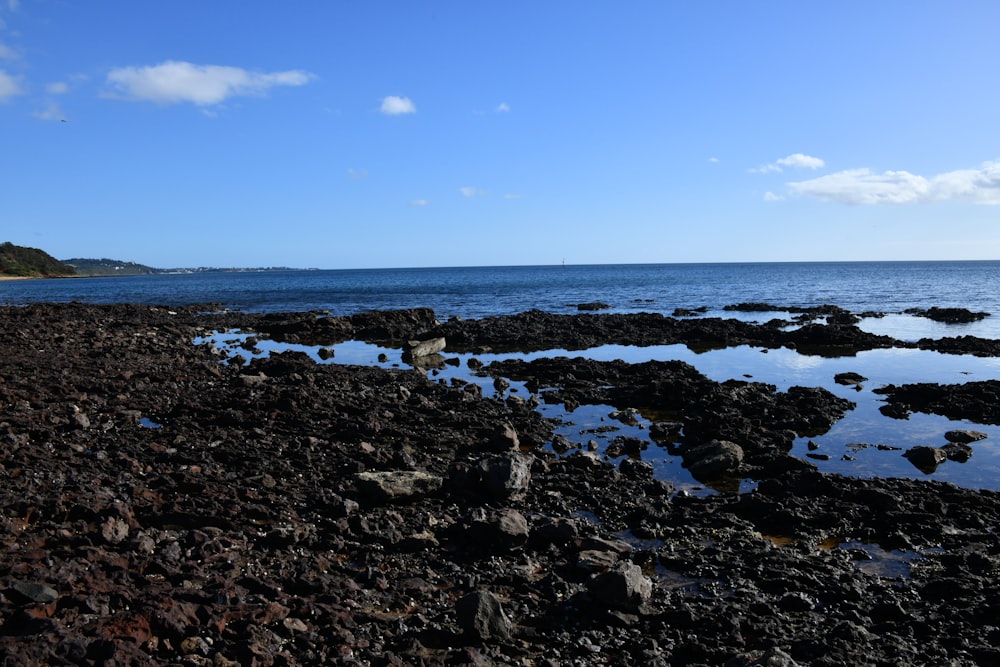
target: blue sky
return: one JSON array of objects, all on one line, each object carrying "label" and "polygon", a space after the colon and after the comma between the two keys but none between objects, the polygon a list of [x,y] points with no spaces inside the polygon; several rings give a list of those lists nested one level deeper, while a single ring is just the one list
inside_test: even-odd
[{"label": "blue sky", "polygon": [[58,257],[109,257],[159,266],[284,266],[334,268],[579,263],[951,259],[1000,259],[1000,3],[989,1],[937,2],[666,1],[338,2],[0,0],[0,240],[41,248]]}]

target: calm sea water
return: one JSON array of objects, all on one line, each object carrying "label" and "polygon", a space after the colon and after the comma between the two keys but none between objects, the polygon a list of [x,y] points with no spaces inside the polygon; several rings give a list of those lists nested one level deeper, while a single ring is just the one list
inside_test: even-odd
[{"label": "calm sea water", "polygon": [[103,278],[0,281],[0,303],[13,304],[41,301],[121,302],[170,305],[216,302],[228,308],[259,312],[325,310],[338,314],[391,308],[432,307],[442,319],[454,316],[469,318],[522,312],[533,307],[553,312],[576,312],[575,304],[597,301],[607,303],[617,312],[650,311],[669,314],[676,308],[708,307],[712,314],[733,303],[760,301],[789,306],[838,305],[853,311],[899,312],[911,307],[958,306],[1000,314],[1000,261],[966,262],[765,263],[541,266],[206,273]]}]

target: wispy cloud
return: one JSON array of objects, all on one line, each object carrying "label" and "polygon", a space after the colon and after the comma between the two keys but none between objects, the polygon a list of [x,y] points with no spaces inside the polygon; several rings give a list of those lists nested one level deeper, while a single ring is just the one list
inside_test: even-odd
[{"label": "wispy cloud", "polygon": [[718,163],[720,162],[719,158],[713,156],[708,158],[708,162],[713,164]]},{"label": "wispy cloud", "polygon": [[425,199],[415,199],[408,202],[409,206],[420,207],[427,206],[430,202]]},{"label": "wispy cloud", "polygon": [[470,186],[467,186],[459,188],[459,192],[464,196],[468,198],[471,198],[479,196],[483,196],[487,194],[485,190]]},{"label": "wispy cloud", "polygon": [[15,78],[4,71],[0,69],[0,102],[6,101],[16,95],[22,94],[24,92]]},{"label": "wispy cloud", "polygon": [[63,82],[53,82],[46,85],[46,92],[50,94],[57,95],[66,94],[69,90],[69,85]]},{"label": "wispy cloud", "polygon": [[787,183],[789,190],[794,194],[813,197],[823,201],[857,205],[922,203],[948,201],[961,201],[987,205],[1000,205],[1000,160],[984,163],[980,168],[951,171],[928,178],[905,171],[887,171],[876,173],[866,168],[846,170],[804,181]]},{"label": "wispy cloud", "polygon": [[219,104],[234,96],[262,95],[275,86],[301,86],[313,79],[315,75],[299,70],[292,70],[268,73],[253,72],[237,67],[210,65],[200,65],[179,61],[167,61],[156,66],[115,68],[108,73],[106,82],[110,90],[108,96],[131,101],[148,101],[163,105],[189,102],[199,106],[209,106]]},{"label": "wispy cloud", "polygon": [[499,113],[505,113],[510,111],[510,106],[506,102],[502,102],[496,107],[495,111]]},{"label": "wispy cloud", "polygon": [[826,164],[822,159],[801,153],[794,153],[783,158],[777,159],[775,162],[762,165],[756,168],[752,168],[747,171],[754,173],[759,173],[763,174],[775,172],[782,172],[784,168],[807,169],[817,169],[822,167]]},{"label": "wispy cloud", "polygon": [[39,111],[33,113],[34,117],[42,120],[51,121],[60,121],[66,119],[66,115],[61,108],[56,102],[50,100],[46,104],[45,108]]},{"label": "wispy cloud", "polygon": [[413,102],[408,97],[388,96],[382,99],[380,109],[381,113],[392,116],[407,114],[411,114],[416,112],[416,108]]},{"label": "wispy cloud", "polygon": [[785,196],[775,194],[775,193],[769,191],[764,194],[764,201],[769,202],[776,202],[785,200]]},{"label": "wispy cloud", "polygon": [[515,193],[509,193],[504,195],[504,199],[509,200],[517,200],[522,198],[522,195]]},{"label": "wispy cloud", "polygon": [[7,44],[0,43],[0,59],[7,60],[17,60],[21,57],[14,49],[6,45]]},{"label": "wispy cloud", "polygon": [[368,178],[368,169],[363,169],[348,168],[346,173],[348,177],[352,180],[362,180]]}]

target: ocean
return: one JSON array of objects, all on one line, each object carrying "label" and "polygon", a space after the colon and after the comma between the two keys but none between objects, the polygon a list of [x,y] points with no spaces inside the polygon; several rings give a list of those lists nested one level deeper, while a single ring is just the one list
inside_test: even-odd
[{"label": "ocean", "polygon": [[972,261],[964,262],[859,262],[581,265],[237,272],[216,272],[99,278],[0,281],[0,304],[19,304],[38,301],[178,305],[212,302],[233,309],[257,312],[323,310],[339,315],[371,310],[432,307],[441,319],[453,317],[474,318],[522,312],[534,308],[559,313],[576,312],[576,304],[599,301],[611,306],[610,312],[650,311],[671,314],[675,308],[707,307],[709,315],[721,314],[723,306],[744,302],[765,302],[787,306],[837,305],[855,312],[874,311],[898,313],[912,307],[962,307],[1000,314],[1000,261]]},{"label": "ocean", "polygon": [[[374,310],[430,306],[441,321],[452,317],[479,318],[538,309],[558,313],[577,313],[577,304],[601,302],[611,307],[604,312],[658,312],[669,316],[677,308],[707,308],[703,315],[763,321],[782,314],[727,312],[724,306],[746,302],[766,302],[781,308],[835,304],[856,313],[872,311],[888,315],[863,319],[860,328],[904,340],[967,335],[1000,339],[1000,261],[961,262],[871,262],[612,265],[485,267],[199,273],[102,278],[0,281],[0,303],[13,305],[37,302],[133,303],[163,305],[215,303],[224,308],[256,312],[325,311],[339,315]],[[781,392],[794,385],[819,386],[858,404],[827,433],[797,440],[792,453],[814,462],[821,470],[860,477],[891,476],[943,480],[967,487],[1000,490],[1000,427],[916,413],[906,420],[891,419],[878,412],[883,399],[871,390],[890,383],[937,382],[945,384],[1000,379],[1000,360],[909,349],[872,350],[837,358],[811,356],[787,349],[765,351],[747,346],[695,352],[682,345],[644,347],[609,345],[582,351],[553,350],[515,355],[522,357],[569,355],[637,363],[653,359],[687,361],[713,380],[754,380],[774,384]],[[901,453],[914,445],[945,445],[944,432],[954,429],[982,430],[990,438],[974,444],[975,454],[969,463],[946,462],[931,474],[915,469]],[[317,362],[406,366],[399,351],[354,341],[336,345],[334,359],[320,360],[317,349],[261,342],[262,354],[291,347],[313,355]],[[607,422],[612,406],[582,406],[571,412],[558,405],[543,405],[540,411],[561,422],[559,433],[582,444],[595,437],[583,433]],[[711,492],[689,477],[677,458],[652,445],[642,455],[654,464],[658,476],[692,492]],[[909,308],[960,307],[993,314],[980,322],[952,326],[903,313]],[[482,384],[485,396],[493,393],[492,380],[472,373],[467,355],[454,355],[459,363],[432,372],[437,379],[448,382],[453,377]],[[596,436],[601,451],[614,434],[645,438],[652,415],[607,436]],[[835,384],[834,374],[851,371],[869,378],[861,390]],[[249,333],[219,332],[213,343],[246,354],[237,343]],[[511,355],[476,355],[486,364]]]}]

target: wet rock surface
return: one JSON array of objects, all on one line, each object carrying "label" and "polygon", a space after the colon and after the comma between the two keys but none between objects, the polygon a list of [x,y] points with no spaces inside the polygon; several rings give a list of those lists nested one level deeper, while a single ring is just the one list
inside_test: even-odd
[{"label": "wet rock surface", "polygon": [[990,316],[990,313],[973,311],[962,308],[944,308],[935,306],[927,309],[909,309],[904,312],[936,321],[948,324],[958,324],[976,322]]},{"label": "wet rock surface", "polygon": [[653,436],[682,455],[696,478],[706,482],[734,476],[767,476],[811,465],[787,454],[796,437],[824,432],[855,405],[821,388],[792,387],[786,392],[779,392],[770,384],[732,380],[720,383],[709,379],[685,362],[673,361],[630,364],[620,361],[602,362],[579,358],[555,358],[530,361],[512,360],[493,363],[486,369],[491,373],[527,382],[528,389],[541,392],[542,400],[578,404],[588,403],[607,404],[623,409],[649,408],[660,414],[670,414],[677,420],[673,425],[662,424]]},{"label": "wet rock surface", "polygon": [[914,412],[939,414],[954,419],[966,419],[983,424],[1000,424],[1000,381],[980,381],[956,385],[945,385],[934,383],[918,383],[903,385],[889,385],[875,389],[875,393],[887,396],[887,402],[881,411],[888,416],[904,419]]},{"label": "wet rock surface", "polygon": [[[774,326],[641,316],[528,314],[511,318],[438,324],[426,309],[332,318],[317,314],[270,316],[184,308],[37,304],[0,310],[0,649],[10,665],[274,665],[875,664],[996,664],[1000,659],[1000,495],[928,481],[848,478],[821,473],[787,452],[794,437],[828,429],[852,404],[821,389],[710,380],[680,361],[637,364],[561,359],[491,364],[491,375],[523,379],[542,399],[609,403],[621,411],[650,406],[672,416],[655,428],[658,441],[693,461],[715,456],[727,461],[721,471],[760,480],[753,491],[700,497],[674,492],[635,460],[618,466],[579,450],[560,458],[551,449],[554,425],[533,409],[531,398],[501,391],[493,398],[407,370],[316,363],[300,352],[287,352],[242,364],[193,339],[235,327],[287,341],[324,345],[351,338],[403,341],[444,337],[451,345],[533,348],[618,342],[832,346],[898,343],[861,333],[838,311],[793,333]],[[971,383],[938,390],[894,388],[887,398],[902,411],[948,408],[961,395],[962,414],[987,424],[993,384]],[[949,438],[955,444],[976,443],[973,432]]]}]

